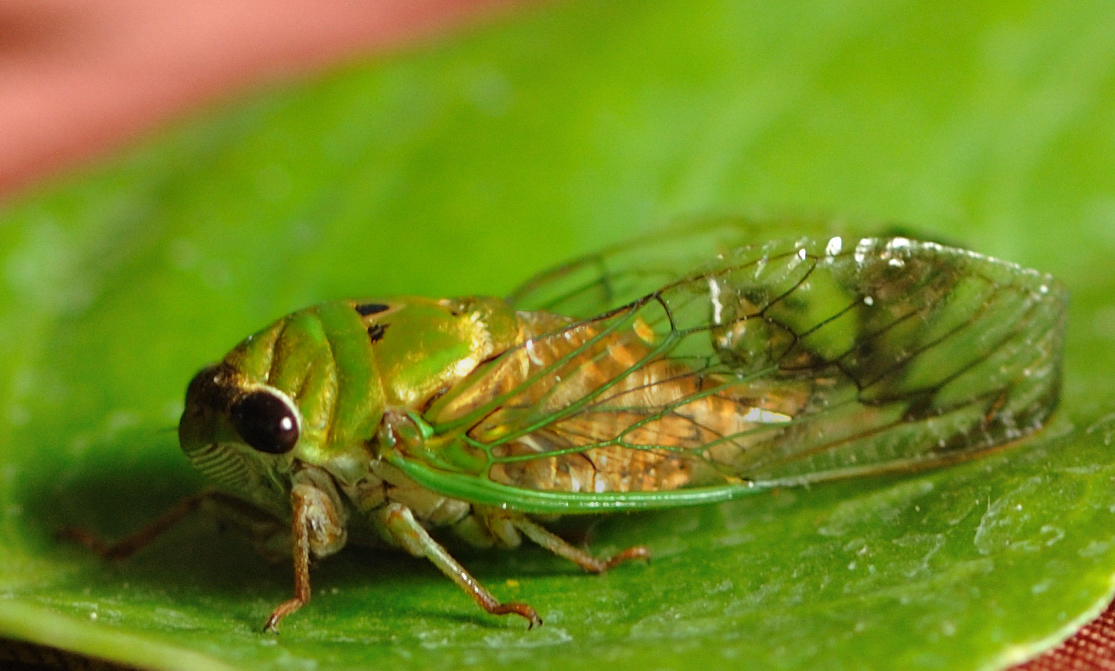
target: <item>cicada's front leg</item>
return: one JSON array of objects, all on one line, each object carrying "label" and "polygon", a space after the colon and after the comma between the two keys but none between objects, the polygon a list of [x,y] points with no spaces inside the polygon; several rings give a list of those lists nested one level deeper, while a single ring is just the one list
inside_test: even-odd
[{"label": "cicada's front leg", "polygon": [[76,527],[63,528],[58,534],[59,538],[75,541],[85,546],[102,558],[110,560],[121,560],[129,557],[147,546],[194,511],[203,510],[222,522],[226,523],[244,533],[258,550],[269,560],[278,560],[284,554],[281,548],[288,539],[286,523],[269,513],[241,499],[215,489],[207,489],[181,501],[147,526],[129,536],[114,543],[108,543],[94,534]]},{"label": "cicada's front leg", "polygon": [[276,607],[265,623],[264,631],[276,632],[282,619],[305,605],[311,598],[309,563],[311,553],[316,557],[324,557],[339,551],[345,544],[347,537],[343,508],[337,504],[337,494],[328,477],[309,468],[295,474],[291,491],[292,521],[291,531],[294,568],[294,597]]},{"label": "cicada's front leg", "polygon": [[143,548],[194,511],[204,509],[221,521],[229,524],[245,534],[267,560],[276,561],[293,553],[295,596],[278,606],[267,619],[264,631],[276,631],[282,619],[309,601],[311,594],[309,575],[309,556],[322,557],[335,553],[343,547],[347,538],[345,521],[336,502],[336,491],[319,476],[308,469],[295,475],[291,492],[292,520],[287,522],[241,499],[217,490],[205,490],[182,501],[140,531],[115,543],[107,543],[97,536],[79,528],[64,528],[58,536],[81,543],[103,558],[114,560],[127,558]]},{"label": "cicada's front leg", "polygon": [[395,501],[377,510],[378,520],[382,527],[397,544],[416,557],[425,557],[469,595],[488,613],[497,615],[516,614],[528,620],[528,628],[541,625],[542,621],[533,607],[522,603],[503,603],[498,600],[459,564],[442,545],[436,542],[416,519],[408,507]]}]

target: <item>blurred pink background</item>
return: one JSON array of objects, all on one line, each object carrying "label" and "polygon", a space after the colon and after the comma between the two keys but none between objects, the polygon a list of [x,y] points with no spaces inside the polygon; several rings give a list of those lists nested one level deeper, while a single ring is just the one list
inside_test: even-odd
[{"label": "blurred pink background", "polygon": [[119,147],[187,112],[260,83],[309,71],[362,54],[386,50],[483,18],[515,0],[264,0],[0,0],[0,165],[0,201],[50,175]]}]

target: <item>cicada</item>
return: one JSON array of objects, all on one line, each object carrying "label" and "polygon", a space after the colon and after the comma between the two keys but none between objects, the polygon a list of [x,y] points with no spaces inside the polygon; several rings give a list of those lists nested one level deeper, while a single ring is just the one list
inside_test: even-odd
[{"label": "cicada", "polygon": [[187,459],[221,487],[190,498],[146,529],[110,548],[86,533],[74,534],[107,557],[129,555],[187,513],[205,504],[245,529],[266,554],[293,554],[295,591],[265,622],[269,631],[310,600],[309,561],[336,553],[348,543],[385,543],[431,561],[490,614],[517,614],[534,626],[542,621],[530,604],[500,602],[430,534],[441,527],[477,546],[517,547],[524,537],[594,573],[649,553],[640,545],[603,559],[565,541],[545,526],[556,516],[720,502],[764,489],[945,465],[1024,437],[1046,424],[1058,401],[1066,290],[1050,276],[972,252],[902,237],[808,236],[749,243],[747,226],[723,223],[607,250],[541,273],[507,298],[370,297],[329,302],[294,312],[249,337],[190,381],[178,433]]}]

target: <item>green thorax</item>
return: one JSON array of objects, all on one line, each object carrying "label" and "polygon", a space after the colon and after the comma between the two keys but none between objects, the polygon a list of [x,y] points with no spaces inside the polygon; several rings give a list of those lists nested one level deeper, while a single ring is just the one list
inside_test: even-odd
[{"label": "green thorax", "polygon": [[[299,463],[322,467],[342,483],[355,483],[367,473],[369,460],[375,457],[375,437],[386,412],[420,411],[432,398],[453,386],[483,361],[515,344],[520,336],[515,312],[502,300],[491,298],[427,299],[416,296],[323,303],[291,314],[244,340],[228,354],[218,367],[224,371],[221,393],[189,394],[183,422],[183,448],[190,453],[187,436],[202,436],[189,442],[199,444],[229,435],[227,413],[238,396],[260,388],[277,390],[291,400],[300,417],[300,435],[289,455],[251,455],[253,462],[261,458],[275,479]],[[211,412],[198,413],[195,405],[213,406]],[[197,421],[205,426],[186,426]]]}]

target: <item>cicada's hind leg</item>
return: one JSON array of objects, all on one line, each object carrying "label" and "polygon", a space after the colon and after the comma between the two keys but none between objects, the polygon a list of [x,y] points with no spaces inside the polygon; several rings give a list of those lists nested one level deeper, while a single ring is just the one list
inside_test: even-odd
[{"label": "cicada's hind leg", "polygon": [[575,563],[587,571],[593,573],[602,573],[619,564],[634,559],[649,559],[649,551],[645,546],[639,545],[628,548],[610,557],[597,558],[578,548],[522,514],[506,513],[502,511],[484,511],[485,522],[494,535],[502,538],[509,535],[506,530],[499,530],[500,525],[509,525],[540,546]]},{"label": "cicada's hind leg", "polygon": [[83,529],[72,527],[62,529],[57,536],[61,538],[76,541],[103,558],[111,560],[120,560],[129,557],[150,544],[160,536],[196,510],[204,509],[218,519],[242,531],[265,557],[273,561],[281,558],[282,551],[275,548],[285,546],[289,554],[289,527],[282,521],[270,514],[238,498],[216,490],[209,489],[184,499],[148,525],[131,535],[114,543],[108,543],[99,537]]},{"label": "cicada's hind leg", "polygon": [[447,550],[434,540],[423,526],[416,520],[408,507],[393,501],[377,511],[381,525],[397,544],[415,556],[428,558],[433,564],[475,600],[479,606],[489,613],[497,615],[516,614],[527,620],[530,628],[541,625],[542,621],[533,607],[522,603],[501,603],[454,559]]}]

